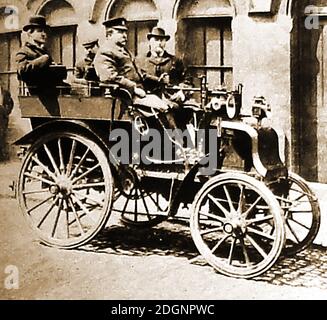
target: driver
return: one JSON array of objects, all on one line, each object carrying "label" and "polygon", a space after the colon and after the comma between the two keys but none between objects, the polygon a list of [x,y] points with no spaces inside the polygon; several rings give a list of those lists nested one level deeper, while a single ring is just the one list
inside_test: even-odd
[{"label": "driver", "polygon": [[[139,101],[142,105],[149,106],[160,111],[158,117],[166,128],[177,129],[174,119],[170,115],[170,106],[156,95],[147,95],[142,81],[147,77],[138,67],[133,56],[126,48],[127,42],[127,22],[125,18],[116,18],[105,21],[103,24],[106,28],[106,40],[103,45],[99,48],[94,61],[95,68],[101,83],[117,84],[122,88],[128,90],[133,98],[139,98],[143,99]],[[183,138],[176,133],[176,143],[182,151],[183,147]]]}]

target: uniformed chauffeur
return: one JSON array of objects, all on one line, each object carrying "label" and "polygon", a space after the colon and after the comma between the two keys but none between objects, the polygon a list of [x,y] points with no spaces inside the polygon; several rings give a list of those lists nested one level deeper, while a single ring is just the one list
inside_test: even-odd
[{"label": "uniformed chauffeur", "polygon": [[90,81],[98,82],[99,79],[95,72],[93,63],[96,54],[99,48],[99,42],[98,38],[92,37],[84,40],[82,44],[86,52],[85,57],[76,64],[74,72],[74,83],[86,84]]},{"label": "uniformed chauffeur", "polygon": [[[94,64],[96,71],[101,83],[116,84],[123,88],[127,89],[131,94],[133,98],[142,98],[142,105],[148,105],[160,111],[159,113],[159,117],[165,126],[176,130],[176,125],[174,119],[170,116],[169,105],[155,95],[147,95],[143,85],[143,80],[145,76],[138,67],[135,62],[135,59],[130,52],[126,49],[127,41],[127,33],[128,29],[126,25],[126,19],[122,18],[115,18],[104,22],[103,24],[106,28],[106,40],[103,45],[99,48],[94,61]],[[176,133],[176,140],[181,149],[183,148],[183,138]]]},{"label": "uniformed chauffeur", "polygon": [[142,81],[142,76],[140,71],[136,65],[135,60],[131,53],[126,49],[127,41],[127,22],[125,18],[117,18],[108,20],[103,23],[106,29],[106,40],[100,47],[95,57],[94,64],[96,72],[102,83],[118,84],[121,87],[127,89],[133,96],[137,96],[142,98],[146,96],[146,93],[143,88]]},{"label": "uniformed chauffeur", "polygon": [[23,31],[27,33],[27,39],[23,45],[16,54],[16,62],[18,79],[25,82],[31,94],[35,94],[47,96],[48,95],[57,94],[56,86],[67,86],[67,84],[62,81],[66,75],[59,74],[53,71],[50,66],[55,64],[50,54],[46,49],[47,33],[49,27],[46,22],[46,17],[39,15],[30,17],[28,24],[23,27]]}]

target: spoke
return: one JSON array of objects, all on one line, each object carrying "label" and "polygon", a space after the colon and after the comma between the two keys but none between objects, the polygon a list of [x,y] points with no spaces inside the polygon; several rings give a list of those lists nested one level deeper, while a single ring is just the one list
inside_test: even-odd
[{"label": "spoke", "polygon": [[135,200],[134,207],[134,222],[137,222],[138,220],[138,198],[137,200],[138,196],[138,190],[136,187],[135,192],[135,197],[134,202]]},{"label": "spoke", "polygon": [[233,240],[231,244],[230,252],[229,253],[228,264],[230,265],[232,264],[232,260],[234,248],[237,240],[237,238],[233,238]]},{"label": "spoke", "polygon": [[205,235],[213,232],[222,231],[223,229],[223,227],[221,226],[218,227],[206,230],[201,231],[200,234],[201,235]]},{"label": "spoke", "polygon": [[244,244],[244,240],[242,236],[240,239],[240,241],[242,248],[243,253],[245,260],[246,265],[248,266],[252,265],[251,264],[248,254],[245,243]]},{"label": "spoke", "polygon": [[86,215],[90,217],[92,221],[96,223],[96,221],[93,216],[93,215],[89,210],[76,196],[72,195],[72,196],[82,210],[85,214]]},{"label": "spoke", "polygon": [[34,156],[32,158],[33,162],[34,161],[40,166],[41,166],[44,171],[46,171],[46,172],[52,179],[56,179],[56,175],[48,169],[49,168],[45,165],[38,159]]},{"label": "spoke", "polygon": [[94,198],[89,195],[85,194],[81,194],[77,191],[76,190],[73,194],[76,196],[79,196],[84,199],[85,198],[93,202],[98,205],[98,206],[102,208],[104,205],[104,203]]},{"label": "spoke", "polygon": [[275,239],[275,237],[271,235],[267,234],[262,231],[249,227],[246,229],[251,232],[261,236],[270,240],[274,241]]},{"label": "spoke", "polygon": [[53,168],[58,176],[59,174],[60,176],[60,172],[50,151],[46,145],[45,143],[43,146],[52,164]]},{"label": "spoke", "polygon": [[64,209],[66,213],[66,235],[68,240],[69,238],[69,208],[66,198],[64,201],[64,207],[65,207]]},{"label": "spoke", "polygon": [[46,179],[42,177],[35,176],[30,173],[25,172],[24,175],[25,176],[26,176],[33,179],[41,181],[47,184],[51,185],[55,184],[54,182]]},{"label": "spoke", "polygon": [[156,206],[159,211],[164,212],[166,212],[168,208],[168,206],[165,210],[160,207],[159,202],[159,196],[157,193],[157,201],[154,199],[153,198],[151,194],[150,193],[146,193],[147,197],[148,195],[149,197]]},{"label": "spoke", "polygon": [[230,214],[227,209],[222,206],[214,197],[209,194],[208,193],[208,197],[224,214],[226,218],[229,216],[230,216]]},{"label": "spoke", "polygon": [[27,191],[26,191],[21,192],[25,195],[34,194],[41,193],[45,193],[49,192],[49,189],[48,188],[46,189],[33,190]]},{"label": "spoke", "polygon": [[60,168],[59,168],[61,173],[63,174],[65,170],[63,155],[61,142],[61,138],[59,138],[58,141],[58,148],[59,156],[60,164]]},{"label": "spoke", "polygon": [[244,187],[243,185],[239,185],[240,190],[240,194],[238,206],[237,212],[240,214],[243,212],[244,198],[243,200],[244,196]]},{"label": "spoke", "polygon": [[211,218],[222,223],[225,223],[226,222],[226,218],[220,217],[213,214],[200,212],[199,214],[205,216],[209,218]]},{"label": "spoke", "polygon": [[314,198],[314,196],[312,194],[304,192],[303,190],[299,190],[291,188],[290,190],[295,191],[293,192],[301,193],[301,195],[296,199],[294,200],[297,201],[305,196],[307,196],[309,198]]},{"label": "spoke", "polygon": [[232,236],[230,235],[226,235],[211,249],[211,253],[213,253],[217,250],[220,245],[230,237]]},{"label": "spoke", "polygon": [[69,177],[71,179],[75,176],[80,167],[84,161],[87,155],[90,150],[90,148],[87,148],[86,152],[84,154],[77,165],[74,169]]},{"label": "spoke", "polygon": [[41,226],[49,215],[52,210],[56,204],[59,199],[58,194],[55,199],[53,201],[50,207],[46,213],[37,226],[37,228],[40,228]]},{"label": "spoke", "polygon": [[73,188],[74,190],[79,189],[92,188],[105,186],[107,184],[104,182],[99,182],[95,183],[90,183],[74,185]]},{"label": "spoke", "polygon": [[235,211],[235,209],[232,202],[231,198],[226,186],[224,185],[223,187],[226,197],[227,198],[231,213],[233,211]]},{"label": "spoke", "polygon": [[[71,199],[70,197],[68,200],[68,202],[69,204],[72,209],[76,221],[79,229],[81,233],[81,235],[86,233],[84,232],[86,231],[84,231],[80,220],[75,208],[74,204]],[[76,200],[78,200],[77,197]]]},{"label": "spoke", "polygon": [[127,208],[128,204],[130,200],[129,198],[126,198],[126,201],[123,208],[122,213],[123,214],[124,214]]},{"label": "spoke", "polygon": [[258,251],[263,258],[266,259],[268,256],[264,250],[264,249],[260,247],[260,246],[252,237],[247,234],[246,237],[250,242],[254,248]]},{"label": "spoke", "polygon": [[300,241],[298,237],[290,225],[287,219],[286,221],[286,225],[291,233],[295,239],[297,243],[300,243]]},{"label": "spoke", "polygon": [[[297,224],[306,229],[306,230],[310,230],[310,227],[309,227],[298,221],[294,219],[294,216],[293,218],[289,218],[286,220],[292,221]],[[312,212],[311,210],[310,212]],[[292,213],[294,213],[293,211]]]},{"label": "spoke", "polygon": [[54,198],[54,197],[52,194],[51,196],[47,198],[38,204],[31,208],[26,211],[28,212],[26,213],[31,214],[29,213],[36,209],[50,200]]},{"label": "spoke", "polygon": [[79,180],[85,177],[89,174],[95,170],[99,167],[100,167],[100,163],[98,163],[98,164],[88,170],[84,173],[72,180],[72,184],[74,184]]},{"label": "spoke", "polygon": [[246,218],[247,218],[247,217],[251,211],[252,211],[262,198],[260,195],[247,211],[242,214],[243,217]]},{"label": "spoke", "polygon": [[62,207],[63,203],[63,199],[61,197],[59,204],[57,212],[56,217],[55,223],[52,231],[52,237],[56,236],[55,235],[56,230],[58,223]]},{"label": "spoke", "polygon": [[70,176],[73,164],[74,155],[76,150],[76,140],[73,140],[72,145],[72,146],[69,159],[67,167],[67,176]]},{"label": "spoke", "polygon": [[151,216],[149,211],[144,197],[144,193],[140,190],[142,201],[144,205],[146,212],[146,213],[150,222],[151,219]]},{"label": "spoke", "polygon": [[247,220],[246,223],[247,221],[247,225],[254,224],[267,221],[273,219],[273,215],[269,215],[267,216],[261,217]]}]

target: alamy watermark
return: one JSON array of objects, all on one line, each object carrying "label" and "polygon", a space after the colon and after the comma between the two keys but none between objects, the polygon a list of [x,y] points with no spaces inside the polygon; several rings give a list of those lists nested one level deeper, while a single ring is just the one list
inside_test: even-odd
[{"label": "alamy watermark", "polygon": [[16,30],[20,28],[19,19],[19,11],[17,7],[13,5],[11,5],[5,7],[3,12],[4,16],[4,21],[3,19],[4,24],[4,28],[10,31],[11,30]]},{"label": "alamy watermark", "polygon": [[305,8],[304,13],[306,17],[304,22],[305,26],[305,28],[309,30],[316,29],[316,30],[319,29],[320,25],[319,22],[319,16],[322,15],[327,15],[327,7],[319,7],[312,5],[310,5]]},{"label": "alamy watermark", "polygon": [[4,288],[8,290],[15,290],[19,289],[19,270],[17,266],[12,265],[9,265],[5,268],[4,272],[6,275],[5,279],[4,280]]},{"label": "alamy watermark", "polygon": [[213,175],[216,171],[218,165],[219,151],[217,129],[200,129],[195,132],[191,133],[187,130],[183,131],[179,129],[166,129],[164,134],[156,129],[148,129],[145,135],[134,129],[131,132],[124,129],[115,129],[110,132],[109,139],[112,144],[110,151],[113,158],[123,164],[142,165],[161,164],[172,164],[176,163],[193,165],[197,163],[200,165],[199,172],[202,175]]}]

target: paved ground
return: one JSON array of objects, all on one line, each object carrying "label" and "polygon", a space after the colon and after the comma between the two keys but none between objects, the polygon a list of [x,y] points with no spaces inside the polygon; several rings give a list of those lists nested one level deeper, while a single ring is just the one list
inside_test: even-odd
[{"label": "paved ground", "polygon": [[[271,270],[254,280],[242,280],[230,278],[218,274],[200,260],[191,263],[190,260],[198,255],[190,235],[188,227],[177,223],[166,222],[151,230],[135,230],[120,226],[114,216],[106,228],[89,244],[77,250],[58,250],[40,245],[35,239],[34,235],[27,227],[18,209],[17,203],[8,187],[7,187],[18,172],[19,162],[0,164],[0,212],[1,216],[0,231],[0,283],[5,283],[7,275],[5,272],[8,265],[18,266],[19,274],[19,290],[8,290],[0,286],[0,298],[7,299],[213,299],[327,299],[327,255],[325,247],[316,245],[291,258],[281,258]],[[324,209],[324,186],[316,185]]]}]

